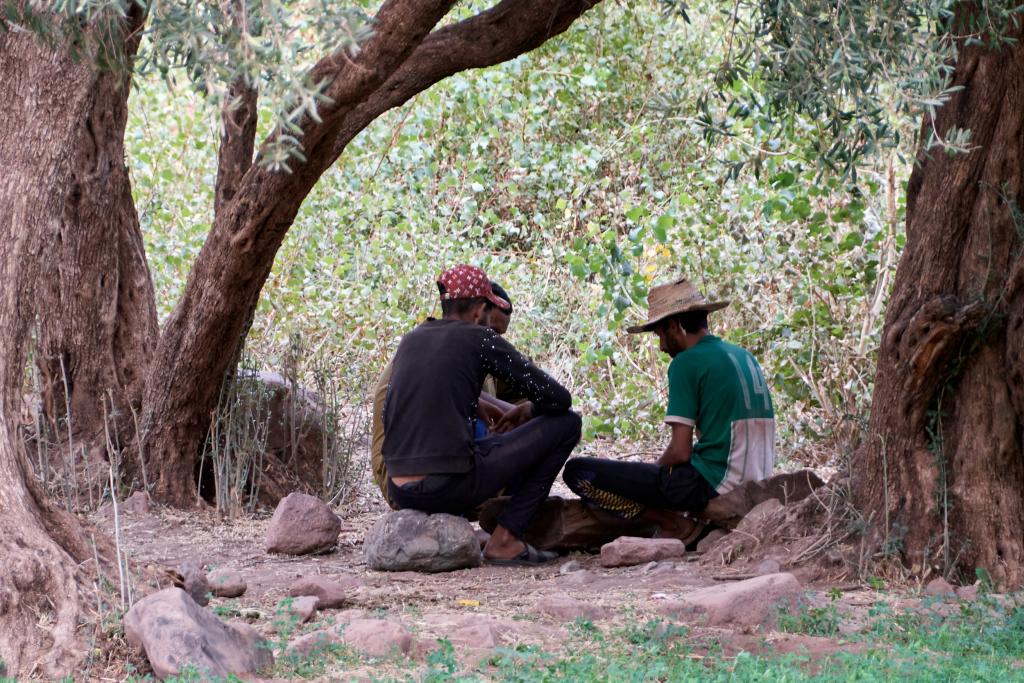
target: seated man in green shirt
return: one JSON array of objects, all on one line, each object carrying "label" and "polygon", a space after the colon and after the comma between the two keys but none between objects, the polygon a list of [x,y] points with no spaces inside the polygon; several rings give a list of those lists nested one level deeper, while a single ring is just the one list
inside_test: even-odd
[{"label": "seated man in green shirt", "polygon": [[655,464],[592,458],[577,458],[567,461],[563,476],[565,483],[584,500],[629,519],[642,518],[658,524],[661,536],[678,538],[688,544],[696,540],[703,527],[696,519],[712,498],[748,481],[760,481],[772,475],[775,427],[771,397],[760,366],[749,352],[708,333],[707,313],[724,308],[730,302],[708,302],[692,283],[682,280],[653,288],[648,296],[649,314],[647,323],[627,329],[629,333],[653,332],[658,335],[661,350],[673,357],[668,370],[668,403],[665,420],[671,429],[671,440]]}]

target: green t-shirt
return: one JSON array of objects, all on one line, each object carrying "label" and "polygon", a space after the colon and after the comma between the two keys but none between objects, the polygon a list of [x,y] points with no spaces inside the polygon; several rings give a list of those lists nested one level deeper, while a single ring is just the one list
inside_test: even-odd
[{"label": "green t-shirt", "polygon": [[748,351],[707,334],[693,347],[674,356],[668,370],[669,398],[665,421],[687,424],[694,427],[698,436],[691,460],[694,466],[719,493],[723,493],[746,481],[758,481],[770,477],[774,461],[774,416],[771,397],[760,366]]}]

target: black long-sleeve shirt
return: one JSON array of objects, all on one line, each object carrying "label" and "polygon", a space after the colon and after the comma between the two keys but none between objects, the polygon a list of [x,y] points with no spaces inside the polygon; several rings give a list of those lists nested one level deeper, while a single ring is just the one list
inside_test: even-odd
[{"label": "black long-sleeve shirt", "polygon": [[453,319],[429,319],[409,332],[402,340],[396,354],[384,409],[385,436],[382,450],[389,475],[395,476],[465,473],[473,467],[474,420],[478,415],[478,399],[485,376],[491,374],[521,389],[533,404],[536,414],[564,412],[571,407],[571,395],[564,387],[522,355],[507,341],[488,327]]}]

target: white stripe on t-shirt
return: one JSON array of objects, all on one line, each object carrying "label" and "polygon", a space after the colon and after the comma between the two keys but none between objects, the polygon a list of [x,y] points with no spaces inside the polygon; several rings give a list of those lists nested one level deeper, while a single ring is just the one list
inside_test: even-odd
[{"label": "white stripe on t-shirt", "polygon": [[733,421],[731,427],[731,440],[728,467],[724,478],[717,488],[718,494],[723,494],[740,484],[749,481],[761,481],[771,476],[774,464],[775,422],[773,418],[751,418]]}]

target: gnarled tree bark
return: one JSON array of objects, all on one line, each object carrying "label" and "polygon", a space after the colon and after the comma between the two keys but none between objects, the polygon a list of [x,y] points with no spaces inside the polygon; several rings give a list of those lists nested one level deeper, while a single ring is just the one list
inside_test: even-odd
[{"label": "gnarled tree bark", "polygon": [[983,568],[1004,586],[1024,586],[1024,246],[1024,68],[1024,35],[1019,28],[1012,32],[1017,42],[1000,48],[962,43],[953,84],[962,87],[923,127],[922,142],[933,128],[945,137],[954,127],[971,131],[972,152],[950,155],[938,149],[920,151],[908,188],[906,249],[899,265],[883,332],[870,422],[871,442],[854,460],[854,493],[861,508],[871,512],[880,537],[918,573],[958,573],[972,580],[974,568]]},{"label": "gnarled tree bark", "polygon": [[[28,218],[43,234],[46,242],[40,266],[45,272],[35,293],[38,307],[36,361],[42,381],[43,410],[54,438],[61,441],[61,450],[72,449],[77,463],[88,463],[105,479],[105,446],[108,432],[118,448],[128,445],[140,407],[148,362],[158,338],[155,298],[124,157],[124,135],[127,118],[130,71],[102,70],[85,54],[72,59],[65,47],[57,51],[23,35],[15,49],[12,35],[7,50],[22,49],[22,55],[0,81],[0,97],[12,97],[6,90],[25,80],[49,81],[59,85],[52,94],[27,104],[39,117],[60,116],[68,122],[67,129],[47,138],[46,145],[65,151],[68,171],[63,183],[53,186],[49,214],[40,213]],[[138,47],[145,11],[138,5],[132,5],[125,21],[118,25],[128,66]]]},{"label": "gnarled tree bark", "polygon": [[52,252],[58,234],[67,229],[69,189],[78,183],[79,160],[66,152],[81,135],[79,112],[89,110],[90,88],[55,77],[53,73],[74,74],[80,65],[41,46],[30,33],[0,33],[0,118],[4,123],[4,135],[0,136],[0,270],[0,432],[0,653],[10,675],[60,677],[75,669],[86,653],[83,608],[84,591],[91,581],[89,566],[95,553],[89,539],[94,538],[100,558],[112,557],[109,541],[85,528],[76,518],[55,508],[46,498],[22,452],[18,429],[29,334],[37,319],[51,315],[38,307],[47,300],[40,290],[52,273],[49,260],[64,254]]}]

